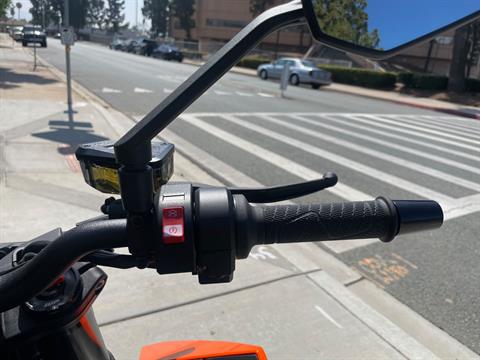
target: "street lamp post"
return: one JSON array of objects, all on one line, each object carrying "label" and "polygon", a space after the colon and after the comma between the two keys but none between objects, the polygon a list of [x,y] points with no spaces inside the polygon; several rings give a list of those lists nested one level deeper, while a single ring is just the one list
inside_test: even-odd
[{"label": "street lamp post", "polygon": [[[71,85],[71,72],[70,57],[70,53],[71,47],[69,43],[65,43],[66,68],[67,88],[67,94],[68,116],[69,122],[73,122],[72,94]],[[64,0],[64,25],[65,29],[69,29],[69,0]]]}]

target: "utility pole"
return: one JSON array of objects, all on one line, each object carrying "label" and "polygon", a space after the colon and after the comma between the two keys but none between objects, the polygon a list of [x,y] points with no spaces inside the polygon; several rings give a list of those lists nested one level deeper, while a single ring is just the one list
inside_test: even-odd
[{"label": "utility pole", "polygon": [[[71,75],[70,56],[70,52],[71,46],[67,41],[65,44],[66,67],[67,87],[67,92],[68,116],[69,122],[73,122],[72,94],[71,85]],[[69,0],[64,0],[64,33],[69,27]]]}]

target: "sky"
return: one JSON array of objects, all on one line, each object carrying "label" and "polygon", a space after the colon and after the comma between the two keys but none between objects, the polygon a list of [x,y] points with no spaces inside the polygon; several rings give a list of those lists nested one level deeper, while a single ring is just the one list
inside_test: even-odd
[{"label": "sky", "polygon": [[[141,9],[143,5],[143,0],[130,0],[125,0],[125,21],[130,23],[131,25],[135,25],[136,19],[135,13],[136,5],[137,1],[138,1],[138,20],[140,27],[142,23],[142,18]],[[18,2],[22,3],[22,7],[20,11],[20,15],[22,19],[30,20],[31,18],[29,11],[28,11],[32,6],[30,0],[12,0],[12,3],[16,3]],[[17,11],[14,16],[17,18]],[[71,0],[69,1],[75,1]]]},{"label": "sky", "polygon": [[368,0],[369,28],[371,30],[375,28],[379,29],[381,42],[380,46],[386,50],[405,43],[455,21],[480,9],[480,0],[402,0],[402,2],[381,0]]}]

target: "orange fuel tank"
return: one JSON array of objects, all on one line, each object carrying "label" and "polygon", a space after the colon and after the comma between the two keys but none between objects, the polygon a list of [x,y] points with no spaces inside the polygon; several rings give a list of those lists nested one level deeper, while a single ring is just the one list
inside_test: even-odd
[{"label": "orange fuel tank", "polygon": [[139,360],[206,360],[211,358],[217,360],[267,360],[266,354],[262,348],[258,346],[230,342],[212,341],[192,340],[194,341],[176,341],[159,343],[146,346],[142,348]]}]

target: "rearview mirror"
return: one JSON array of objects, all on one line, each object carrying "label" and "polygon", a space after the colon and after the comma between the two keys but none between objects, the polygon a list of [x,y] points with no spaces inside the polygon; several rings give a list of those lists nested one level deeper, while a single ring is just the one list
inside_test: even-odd
[{"label": "rearview mirror", "polygon": [[425,41],[467,24],[476,20],[480,20],[480,6],[478,0],[458,0],[454,2],[443,0],[404,0],[400,2],[394,2],[382,0],[302,0],[304,9],[313,37],[320,42],[335,48],[377,59],[387,58],[418,42]]}]

